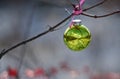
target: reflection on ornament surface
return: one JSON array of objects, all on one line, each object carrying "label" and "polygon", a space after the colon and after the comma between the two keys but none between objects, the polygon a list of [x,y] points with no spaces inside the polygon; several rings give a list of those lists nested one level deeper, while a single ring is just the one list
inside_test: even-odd
[{"label": "reflection on ornament surface", "polygon": [[91,35],[88,29],[88,28],[81,24],[72,24],[70,28],[69,26],[66,30],[64,34],[64,42],[68,48],[74,51],[79,51],[85,49],[87,47],[91,40]]}]

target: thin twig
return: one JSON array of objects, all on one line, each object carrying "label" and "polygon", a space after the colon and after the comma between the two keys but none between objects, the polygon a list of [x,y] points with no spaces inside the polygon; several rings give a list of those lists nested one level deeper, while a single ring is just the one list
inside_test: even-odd
[{"label": "thin twig", "polygon": [[120,13],[120,9],[119,11],[115,11],[108,14],[102,15],[97,16],[97,15],[88,14],[84,12],[83,11],[82,15],[87,16],[93,18],[100,18],[109,16],[115,14]]},{"label": "thin twig", "polygon": [[71,12],[66,8],[65,9],[65,10],[70,16]]},{"label": "thin twig", "polygon": [[74,4],[69,0],[67,0],[68,3],[74,8],[75,8],[75,4]]},{"label": "thin twig", "polygon": [[77,0],[78,3],[80,3],[80,0]]},{"label": "thin twig", "polygon": [[103,1],[96,4],[92,6],[85,9],[82,10],[85,11],[86,11],[96,7],[100,5],[101,5],[107,1],[108,0],[103,0]]},{"label": "thin twig", "polygon": [[23,41],[11,47],[6,50],[4,49],[0,54],[0,59],[6,54],[12,50],[20,46],[32,41],[50,32],[54,31],[54,29],[55,29],[63,23],[73,16],[73,14],[70,15],[66,18],[54,26],[49,28],[49,29],[31,38]]}]

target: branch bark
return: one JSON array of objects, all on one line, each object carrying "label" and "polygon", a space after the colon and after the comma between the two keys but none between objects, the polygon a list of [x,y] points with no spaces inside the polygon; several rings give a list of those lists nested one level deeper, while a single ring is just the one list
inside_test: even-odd
[{"label": "branch bark", "polygon": [[107,1],[108,0],[103,0],[103,1],[96,4],[92,6],[85,9],[83,9],[83,11],[87,11],[96,7],[100,5],[101,5]]},{"label": "branch bark", "polygon": [[6,54],[16,48],[27,43],[32,41],[50,32],[55,31],[56,28],[66,21],[74,15],[72,14],[70,15],[66,18],[54,26],[49,28],[49,29],[31,38],[23,41],[7,49],[3,49],[0,54],[0,59]]},{"label": "branch bark", "polygon": [[119,11],[115,11],[104,15],[96,15],[88,14],[84,12],[83,11],[82,15],[87,16],[93,18],[101,18],[113,15],[114,14],[120,13],[120,10],[117,10]]}]

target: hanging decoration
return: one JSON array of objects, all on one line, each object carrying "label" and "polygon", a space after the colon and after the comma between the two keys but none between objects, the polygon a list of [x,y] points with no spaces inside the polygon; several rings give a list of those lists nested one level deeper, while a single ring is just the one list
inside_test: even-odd
[{"label": "hanging decoration", "polygon": [[80,51],[86,48],[89,44],[91,40],[91,34],[87,27],[82,24],[80,19],[77,19],[73,17],[79,15],[82,13],[81,5],[82,6],[85,0],[81,0],[79,3],[79,5],[73,5],[74,8],[73,13],[72,21],[70,25],[66,30],[64,33],[64,42],[68,48],[74,51]]}]

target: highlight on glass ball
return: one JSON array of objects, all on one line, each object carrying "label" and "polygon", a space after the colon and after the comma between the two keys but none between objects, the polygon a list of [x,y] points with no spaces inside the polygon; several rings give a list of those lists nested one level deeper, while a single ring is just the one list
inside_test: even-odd
[{"label": "highlight on glass ball", "polygon": [[85,26],[81,24],[81,20],[77,19],[72,21],[72,25],[66,29],[66,31],[64,33],[64,42],[68,48],[74,51],[80,51],[86,48],[89,44],[91,40],[91,34],[86,26]]}]

